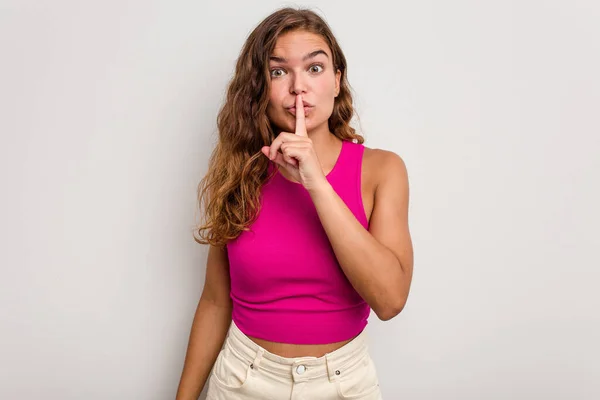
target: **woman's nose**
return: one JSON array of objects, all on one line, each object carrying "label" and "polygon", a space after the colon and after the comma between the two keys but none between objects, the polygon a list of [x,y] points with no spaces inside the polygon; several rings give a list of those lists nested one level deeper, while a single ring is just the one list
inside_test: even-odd
[{"label": "woman's nose", "polygon": [[305,79],[303,77],[296,75],[296,76],[293,80],[291,86],[291,92],[297,95],[298,94],[302,94],[306,92],[307,87]]}]

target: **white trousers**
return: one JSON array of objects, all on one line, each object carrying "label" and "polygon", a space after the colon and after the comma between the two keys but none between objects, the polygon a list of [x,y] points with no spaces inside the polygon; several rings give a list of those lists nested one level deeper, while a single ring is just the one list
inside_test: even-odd
[{"label": "white trousers", "polygon": [[251,340],[232,322],[222,349],[215,363],[209,378],[207,400],[339,400],[343,399],[362,400],[382,400],[376,369],[369,353],[366,338],[366,331],[361,332],[356,338],[342,347],[321,357],[308,357],[286,358],[269,352]]}]

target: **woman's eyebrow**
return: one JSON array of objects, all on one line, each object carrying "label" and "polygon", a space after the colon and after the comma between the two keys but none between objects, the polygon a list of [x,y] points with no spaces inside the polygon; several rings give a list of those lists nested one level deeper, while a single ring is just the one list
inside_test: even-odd
[{"label": "woman's eyebrow", "polygon": [[[311,58],[313,58],[320,54],[321,54],[325,55],[328,59],[328,54],[323,50],[322,49],[318,49],[308,54],[303,57],[302,61],[305,61]],[[273,55],[274,56],[270,56],[270,60],[282,63],[287,63],[287,59],[283,57],[281,57]]]}]

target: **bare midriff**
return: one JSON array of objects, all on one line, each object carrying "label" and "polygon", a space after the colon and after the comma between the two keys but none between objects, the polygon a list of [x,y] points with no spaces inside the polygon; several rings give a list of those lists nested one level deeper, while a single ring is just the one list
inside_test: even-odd
[{"label": "bare midriff", "polygon": [[340,348],[354,339],[352,338],[344,341],[326,344],[294,344],[274,342],[252,337],[248,337],[254,342],[269,352],[286,358],[305,357],[320,357],[328,353],[330,353]]}]

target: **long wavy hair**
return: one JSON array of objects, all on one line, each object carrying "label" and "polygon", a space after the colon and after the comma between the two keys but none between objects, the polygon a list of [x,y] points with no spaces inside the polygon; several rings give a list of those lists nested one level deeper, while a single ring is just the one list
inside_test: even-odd
[{"label": "long wavy hair", "polygon": [[208,170],[198,187],[198,200],[204,221],[194,229],[194,238],[199,243],[222,247],[245,231],[256,219],[260,210],[260,188],[273,175],[268,173],[269,160],[262,154],[261,147],[270,145],[280,131],[268,118],[266,112],[269,99],[270,85],[269,59],[279,36],[294,31],[307,31],[321,36],[330,47],[334,69],[339,69],[341,73],[339,94],[335,99],[332,113],[328,121],[329,130],[341,140],[351,140],[363,144],[365,139],[350,125],[354,112],[351,90],[346,74],[346,59],[328,24],[312,10],[286,7],[276,11],[264,19],[249,35],[237,60],[234,75],[227,88],[226,99],[217,117],[218,140],[209,160]]}]

